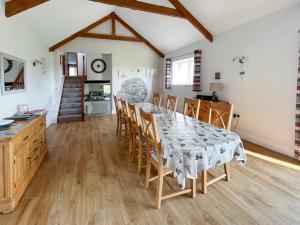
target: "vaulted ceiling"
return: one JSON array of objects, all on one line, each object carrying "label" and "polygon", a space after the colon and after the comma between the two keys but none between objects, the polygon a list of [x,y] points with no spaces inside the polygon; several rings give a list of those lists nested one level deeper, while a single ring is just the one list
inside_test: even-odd
[{"label": "vaulted ceiling", "polygon": [[[161,15],[123,8],[86,0],[52,0],[9,18],[11,20],[17,20],[41,38],[45,43],[49,47],[114,11],[118,15],[134,28],[135,30],[163,52],[166,53],[194,42],[204,39],[203,35],[185,19]],[[221,0],[179,0],[183,5],[214,35],[245,23],[289,6],[296,3],[300,2],[300,0]],[[142,1],[172,8],[175,8],[168,0],[144,0]]]}]

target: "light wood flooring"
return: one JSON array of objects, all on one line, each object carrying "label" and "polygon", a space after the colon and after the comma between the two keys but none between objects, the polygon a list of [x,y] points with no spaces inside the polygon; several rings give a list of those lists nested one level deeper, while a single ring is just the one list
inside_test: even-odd
[{"label": "light wood flooring", "polygon": [[23,196],[17,209],[10,214],[0,215],[0,224],[57,225],[65,225],[138,224],[178,224],[182,225],[191,224],[197,225],[204,224],[244,224],[268,224],[272,225],[289,224],[300,224],[300,172],[249,156],[247,165],[242,167],[236,163],[231,163],[231,182],[220,181],[209,187],[206,195],[200,194],[200,186],[197,182],[197,195],[195,199],[183,196],[164,201],[160,210],[155,209],[155,182],[151,185],[149,190],[145,189],[145,181],[144,174],[138,175],[136,165],[132,163],[124,145],[124,139],[116,140],[115,133],[115,119],[111,116],[104,116],[100,117],[90,117],[84,122],[78,122],[53,125],[48,129],[49,155],[43,163]]}]

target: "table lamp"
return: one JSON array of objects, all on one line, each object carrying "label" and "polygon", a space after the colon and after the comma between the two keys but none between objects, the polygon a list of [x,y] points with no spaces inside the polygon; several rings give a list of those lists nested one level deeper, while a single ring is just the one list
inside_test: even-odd
[{"label": "table lamp", "polygon": [[216,93],[221,91],[223,89],[223,85],[220,83],[210,83],[210,91],[214,92],[212,94],[212,99],[214,102],[218,102],[218,100],[219,102],[218,97]]}]

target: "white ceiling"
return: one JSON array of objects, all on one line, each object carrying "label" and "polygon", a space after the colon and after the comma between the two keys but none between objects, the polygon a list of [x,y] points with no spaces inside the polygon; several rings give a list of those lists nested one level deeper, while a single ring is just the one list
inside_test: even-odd
[{"label": "white ceiling", "polygon": [[[187,20],[138,11],[106,5],[84,0],[52,0],[48,2],[10,18],[12,20],[18,20],[26,26],[43,40],[49,47],[61,40],[83,28],[113,11],[122,18],[144,37],[162,51],[166,53],[204,38]],[[256,19],[263,16],[287,7],[300,1],[300,0],[200,0],[181,0],[181,2],[211,33],[216,34]],[[167,0],[142,0],[146,2],[172,7]]]}]

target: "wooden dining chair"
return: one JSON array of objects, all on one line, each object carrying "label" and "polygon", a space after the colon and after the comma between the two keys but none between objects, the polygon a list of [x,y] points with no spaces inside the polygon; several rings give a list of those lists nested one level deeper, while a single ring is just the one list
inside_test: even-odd
[{"label": "wooden dining chair", "polygon": [[143,157],[144,155],[146,159],[147,153],[147,146],[146,141],[143,135],[142,129],[139,117],[138,118],[139,112],[138,108],[136,105],[128,103],[129,113],[130,114],[131,132],[132,137],[131,152],[132,160],[134,160],[137,156],[137,163],[138,173],[142,173],[141,172],[143,165]]},{"label": "wooden dining chair", "polygon": [[154,92],[153,99],[153,105],[160,107],[162,99],[162,95],[163,94]]},{"label": "wooden dining chair", "polygon": [[[157,180],[156,195],[156,207],[159,209],[161,206],[161,201],[166,199],[185,194],[190,193],[193,198],[195,197],[196,193],[196,183],[193,179],[189,182],[191,187],[184,190],[177,191],[164,177],[170,174],[173,174],[173,171],[163,165],[163,157],[162,152],[161,141],[159,136],[157,124],[156,120],[156,116],[153,114],[147,113],[140,109],[140,113],[142,121],[142,128],[146,139],[147,145],[147,155],[146,178],[146,188],[148,188],[151,181]],[[162,192],[164,182],[175,192],[169,194],[163,195]],[[152,165],[157,171],[158,175],[154,177],[150,177]]]},{"label": "wooden dining chair", "polygon": [[[117,138],[118,136],[119,138],[124,130],[124,133],[126,132],[125,121],[124,117],[122,113],[122,111],[118,97],[114,95],[113,97],[114,99],[115,106],[117,117],[117,121],[116,134]],[[123,128],[124,126],[124,129]]]},{"label": "wooden dining chair", "polygon": [[[227,102],[212,102],[211,105],[209,112],[209,124],[212,124],[220,128],[230,130],[231,123],[232,119],[233,109],[233,105]],[[224,169],[224,173],[218,176],[217,176],[209,171],[205,170],[206,171],[201,171],[201,178],[202,192],[207,194],[207,190],[208,186],[224,178],[225,178],[226,181],[230,181],[230,162],[223,164]],[[212,177],[212,179],[208,181],[208,175]]]},{"label": "wooden dining chair", "polygon": [[167,100],[166,105],[166,109],[170,110],[174,112],[176,112],[177,108],[178,100],[178,96],[171,96],[169,94]]},{"label": "wooden dining chair", "polygon": [[184,109],[183,114],[194,118],[197,119],[199,114],[200,104],[200,100],[198,99],[193,99],[185,98],[184,101]]},{"label": "wooden dining chair", "polygon": [[230,130],[231,128],[231,123],[233,115],[233,109],[234,109],[233,105],[227,102],[212,102],[211,105],[209,112],[209,119],[208,123],[224,129]]},{"label": "wooden dining chair", "polygon": [[129,143],[129,147],[128,150],[130,154],[131,152],[131,147],[132,139],[130,129],[131,131],[130,116],[128,108],[128,104],[127,100],[122,99],[121,102],[122,113],[124,118],[125,124],[125,136],[127,139]]}]

